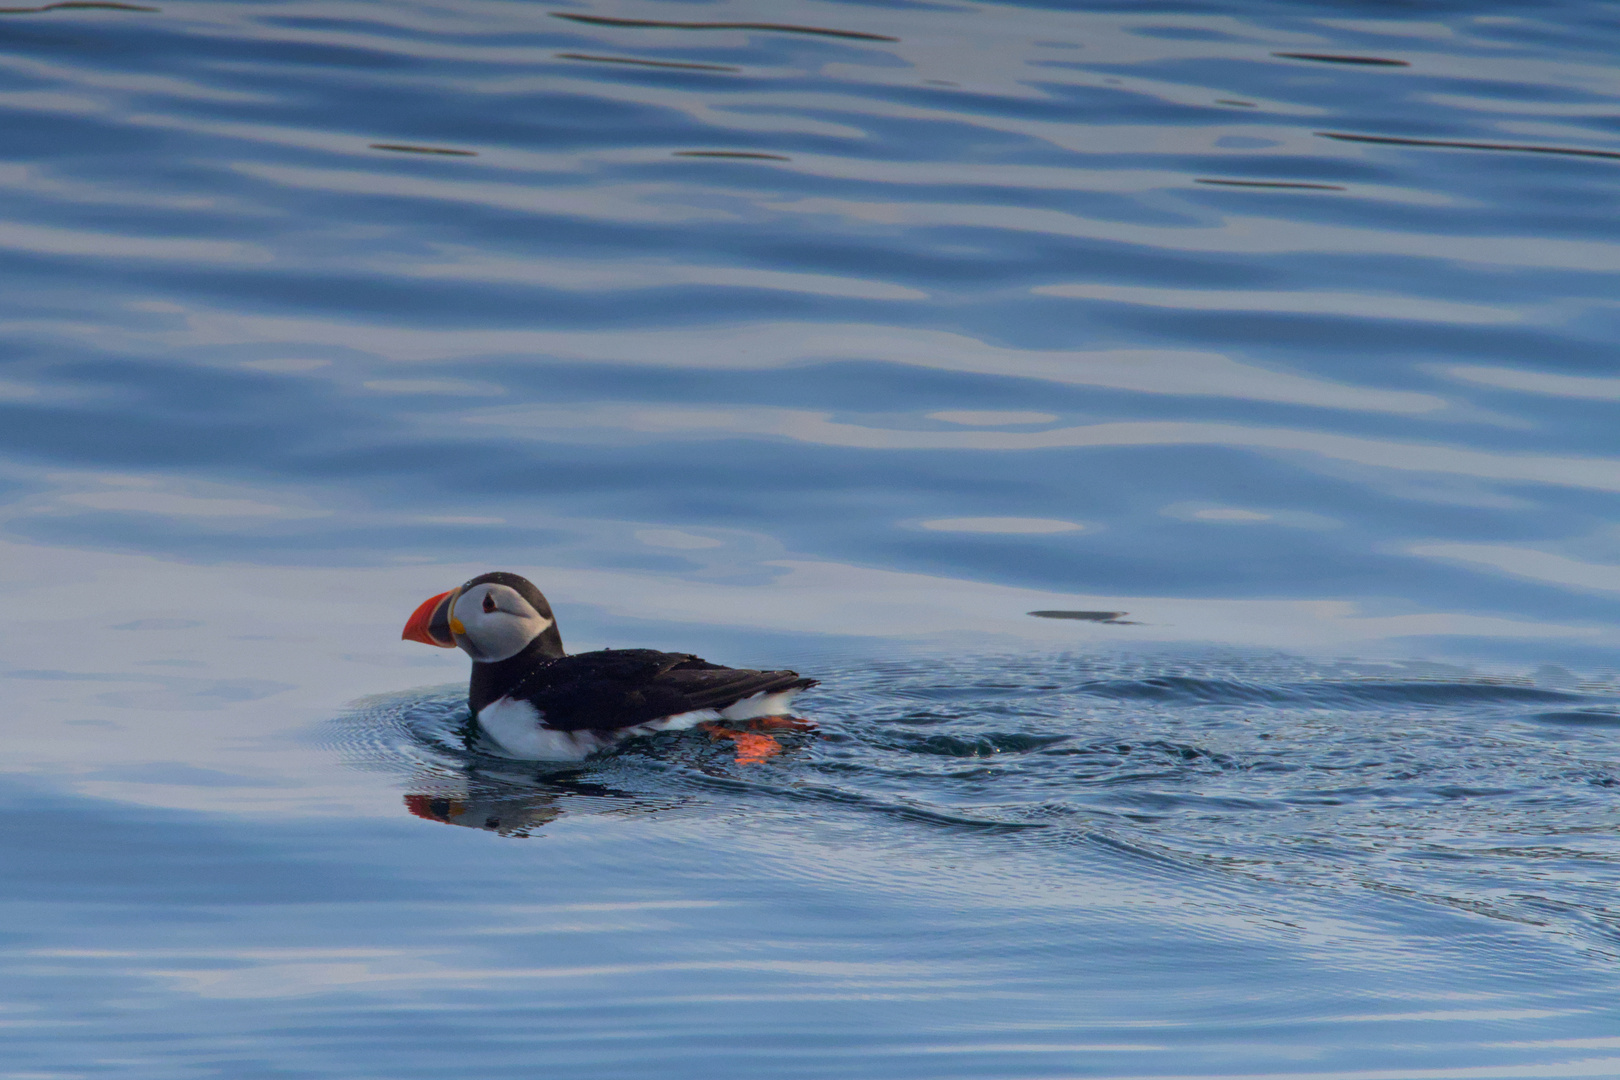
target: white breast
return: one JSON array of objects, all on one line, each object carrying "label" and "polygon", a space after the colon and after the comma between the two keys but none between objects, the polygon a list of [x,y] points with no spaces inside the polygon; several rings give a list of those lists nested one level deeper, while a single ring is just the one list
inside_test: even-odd
[{"label": "white breast", "polygon": [[496,751],[506,756],[526,760],[559,761],[579,761],[617,740],[611,737],[603,737],[589,731],[567,732],[551,730],[542,726],[542,715],[530,702],[502,697],[477,713],[478,724]]}]

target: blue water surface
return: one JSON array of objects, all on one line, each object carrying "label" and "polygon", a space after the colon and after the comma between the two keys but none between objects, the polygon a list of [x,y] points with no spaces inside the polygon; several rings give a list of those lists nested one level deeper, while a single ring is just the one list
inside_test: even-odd
[{"label": "blue water surface", "polygon": [[[1620,1076],[1620,752],[1620,458],[1616,457],[1620,26],[1605,3],[934,2],[138,1],[0,7],[0,575],[5,598],[0,1080],[531,1077],[1228,1077],[1443,1080]],[[527,574],[551,597],[569,647],[654,646],[817,676],[801,710],[821,725],[760,763],[698,733],[660,736],[563,771],[486,757],[463,740],[465,659],[397,639],[419,601],[495,567]]]}]

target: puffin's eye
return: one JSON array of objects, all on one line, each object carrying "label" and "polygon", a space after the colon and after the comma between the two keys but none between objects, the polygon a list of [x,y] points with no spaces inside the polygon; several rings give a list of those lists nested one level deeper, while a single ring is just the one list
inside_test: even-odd
[{"label": "puffin's eye", "polygon": [[498,609],[493,597],[492,593],[486,592],[482,602],[482,610],[486,613],[492,613]]}]

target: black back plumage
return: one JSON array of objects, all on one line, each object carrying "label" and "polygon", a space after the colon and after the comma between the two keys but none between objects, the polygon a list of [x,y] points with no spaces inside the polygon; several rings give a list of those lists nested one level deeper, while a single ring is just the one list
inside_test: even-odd
[{"label": "black back plumage", "polygon": [[552,660],[530,671],[508,694],[529,701],[543,714],[545,727],[562,731],[592,730],[611,731],[672,715],[705,709],[722,709],[751,695],[812,687],[816,680],[799,676],[797,672],[735,669],[713,664],[693,655],[642,649],[595,651]]}]

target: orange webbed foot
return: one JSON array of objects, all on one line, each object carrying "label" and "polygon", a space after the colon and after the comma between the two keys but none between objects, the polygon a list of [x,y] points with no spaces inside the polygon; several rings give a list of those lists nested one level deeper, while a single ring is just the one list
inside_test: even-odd
[{"label": "orange webbed foot", "polygon": [[736,760],[737,764],[753,764],[762,762],[782,752],[782,747],[772,736],[731,729],[713,721],[697,725],[698,730],[706,732],[711,740],[729,739],[735,742],[737,754]]},{"label": "orange webbed foot", "polygon": [[779,742],[770,735],[746,732],[738,732],[731,734],[736,746],[736,764],[743,765],[760,763],[782,753],[782,748]]},{"label": "orange webbed foot", "polygon": [[706,732],[711,740],[730,739],[736,744],[738,764],[755,764],[780,754],[784,748],[773,736],[760,733],[766,731],[804,732],[817,730],[815,723],[786,715],[753,718],[739,722],[741,730],[716,722],[707,722],[697,725],[697,729]]}]

